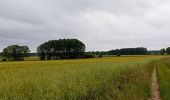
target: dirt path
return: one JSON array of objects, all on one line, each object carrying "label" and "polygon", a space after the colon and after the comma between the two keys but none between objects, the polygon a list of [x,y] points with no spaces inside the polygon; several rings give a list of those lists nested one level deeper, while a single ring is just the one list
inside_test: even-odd
[{"label": "dirt path", "polygon": [[152,75],[151,89],[151,96],[149,100],[161,100],[158,86],[157,77],[156,69],[156,65],[154,65],[154,67]]}]

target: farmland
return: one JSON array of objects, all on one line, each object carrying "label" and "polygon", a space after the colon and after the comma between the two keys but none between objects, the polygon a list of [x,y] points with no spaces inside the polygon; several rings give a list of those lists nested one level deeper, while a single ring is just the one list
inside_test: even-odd
[{"label": "farmland", "polygon": [[[151,75],[154,61],[158,60],[162,58],[162,56],[124,56],[120,57],[113,57],[93,58],[89,59],[67,60],[63,60],[41,61],[37,61],[37,58],[27,58],[26,61],[18,62],[0,62],[0,99],[5,100],[41,100],[45,99],[52,100],[59,100],[63,99],[68,100],[91,100],[95,99],[102,100],[114,99],[119,100],[140,100],[142,99],[147,100],[150,96],[150,87]],[[169,82],[162,77],[169,75],[169,73],[161,73],[166,68],[158,67],[159,71],[158,72],[159,77],[159,81],[162,82],[160,86],[162,95],[166,94],[162,90],[169,91],[164,88],[165,84],[164,81]]]}]

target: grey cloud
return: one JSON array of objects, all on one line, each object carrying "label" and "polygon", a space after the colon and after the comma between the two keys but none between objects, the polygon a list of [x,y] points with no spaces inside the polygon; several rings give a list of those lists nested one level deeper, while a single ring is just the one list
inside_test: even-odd
[{"label": "grey cloud", "polygon": [[106,50],[118,48],[127,47],[145,46],[151,49],[158,49],[164,47],[170,46],[170,40],[167,38],[170,36],[169,31],[170,19],[169,21],[170,13],[170,2],[167,0],[103,0],[1,0],[0,3],[0,50],[1,50],[8,45],[13,44],[28,45],[31,49],[33,53],[37,46],[42,43],[51,39],[68,38],[78,38],[86,44],[87,50]]}]

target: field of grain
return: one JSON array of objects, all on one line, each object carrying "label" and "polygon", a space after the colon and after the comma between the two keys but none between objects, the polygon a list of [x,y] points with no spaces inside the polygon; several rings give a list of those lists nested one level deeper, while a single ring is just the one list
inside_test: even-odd
[{"label": "field of grain", "polygon": [[170,99],[169,94],[170,96],[170,58],[165,58],[167,59],[164,59],[158,62],[157,64],[158,78],[160,90],[160,94],[163,100],[169,100]]},{"label": "field of grain", "polygon": [[152,69],[152,61],[162,58],[161,56],[125,56],[123,57],[107,57],[90,59],[68,60],[44,61],[34,61],[28,58],[27,57],[27,61],[21,62],[0,62],[0,100],[59,100],[64,100],[62,99],[69,100],[103,100],[138,100],[147,99],[150,95],[150,84]]}]

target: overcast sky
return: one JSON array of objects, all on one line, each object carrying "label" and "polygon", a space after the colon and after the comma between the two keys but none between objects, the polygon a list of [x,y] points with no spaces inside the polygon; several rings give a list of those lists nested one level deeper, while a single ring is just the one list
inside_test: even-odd
[{"label": "overcast sky", "polygon": [[170,0],[0,0],[0,52],[5,47],[12,44],[28,45],[32,52],[36,51],[37,46],[47,41],[52,39],[69,38],[76,38],[80,40],[85,43],[87,51],[92,50],[107,50],[126,47],[146,47],[151,50],[152,49],[158,49],[170,46]]}]

